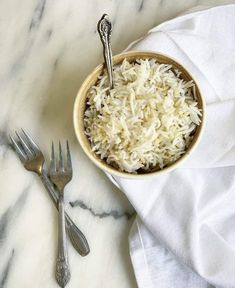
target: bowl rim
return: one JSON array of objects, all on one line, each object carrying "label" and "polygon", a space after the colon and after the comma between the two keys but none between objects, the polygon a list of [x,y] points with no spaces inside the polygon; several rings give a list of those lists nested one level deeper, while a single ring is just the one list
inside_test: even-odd
[{"label": "bowl rim", "polygon": [[201,92],[200,87],[197,82],[188,70],[180,63],[175,59],[169,55],[153,51],[142,50],[140,51],[130,51],[121,53],[116,55],[112,57],[113,61],[121,57],[120,62],[125,58],[132,57],[140,58],[149,54],[149,57],[157,57],[155,56],[165,57],[173,61],[178,65],[184,69],[193,81],[197,88],[199,93],[202,106],[202,120],[200,124],[200,129],[198,133],[197,137],[195,141],[189,149],[178,159],[173,163],[166,167],[160,170],[145,173],[141,174],[135,174],[117,170],[117,169],[102,161],[97,160],[85,144],[83,140],[85,136],[84,132],[79,128],[78,122],[78,114],[80,110],[78,106],[79,104],[80,97],[83,91],[86,87],[89,82],[93,79],[93,74],[97,73],[101,69],[103,69],[104,65],[103,63],[95,67],[88,75],[85,79],[80,87],[76,96],[73,108],[73,124],[76,137],[80,145],[85,153],[92,162],[99,168],[105,172],[118,177],[129,179],[142,179],[150,177],[155,177],[171,171],[175,169],[185,161],[188,157],[195,149],[200,141],[204,130],[205,125],[206,107],[204,98]]}]

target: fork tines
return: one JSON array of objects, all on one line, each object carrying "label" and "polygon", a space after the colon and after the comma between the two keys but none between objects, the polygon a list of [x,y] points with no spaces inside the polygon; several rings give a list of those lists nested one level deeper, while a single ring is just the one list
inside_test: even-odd
[{"label": "fork tines", "polygon": [[52,141],[51,152],[50,171],[50,174],[53,173],[54,173],[57,171],[66,171],[71,173],[72,171],[72,164],[70,150],[68,140],[66,142],[66,158],[64,161],[62,150],[61,142],[59,141],[59,153],[58,161],[56,161],[54,145],[54,144]]},{"label": "fork tines", "polygon": [[22,128],[20,133],[16,132],[18,131],[15,132],[16,136],[15,138],[10,135],[9,136],[10,139],[13,147],[19,157],[22,162],[24,162],[32,157],[32,156],[41,154],[41,152],[38,146],[37,145],[29,135],[30,134],[26,133]]}]

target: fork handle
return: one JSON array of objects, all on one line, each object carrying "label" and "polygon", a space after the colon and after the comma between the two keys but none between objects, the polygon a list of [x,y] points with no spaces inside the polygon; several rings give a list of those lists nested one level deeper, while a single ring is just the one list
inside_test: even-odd
[{"label": "fork handle", "polygon": [[58,231],[58,251],[56,263],[56,279],[60,287],[65,287],[69,281],[71,277],[68,260],[67,245],[66,233],[65,226],[64,202],[63,198],[63,191],[59,193],[58,207],[59,213],[59,219],[58,224],[59,222]]},{"label": "fork handle", "polygon": [[[90,250],[88,243],[83,233],[78,228],[66,212],[65,213],[65,221],[67,233],[73,246],[75,249],[81,256],[85,256],[89,254]],[[53,184],[52,184],[45,171],[43,170],[40,176],[41,180],[43,183],[48,193],[57,209],[58,209],[58,204],[57,206],[58,200],[58,196]]]}]

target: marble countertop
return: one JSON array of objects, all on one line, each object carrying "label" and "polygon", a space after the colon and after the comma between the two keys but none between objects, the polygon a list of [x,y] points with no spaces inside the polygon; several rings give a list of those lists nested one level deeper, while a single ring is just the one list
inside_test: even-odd
[{"label": "marble countertop", "polygon": [[66,209],[77,225],[85,234],[90,245],[91,253],[86,257],[79,256],[70,244],[68,248],[72,276],[68,288],[77,287],[96,288],[137,287],[129,255],[128,244],[128,234],[135,216],[135,212],[123,193],[113,186],[103,173],[90,162],[81,150],[75,138],[72,122],[72,110],[77,91],[88,73],[102,60],[102,48],[96,29],[97,22],[103,13],[108,13],[113,23],[112,45],[114,54],[121,52],[132,41],[142,36],[152,27],[196,5],[218,5],[228,3],[235,3],[235,1],[193,0],[170,1],[166,0],[112,0],[62,1],[28,0],[23,1],[9,0],[1,0],[0,5],[0,104],[0,256],[0,288],[16,288],[58,287],[54,278],[54,274],[57,243],[57,213],[37,176],[24,169],[9,145],[7,135],[22,127],[32,135],[48,158],[52,139],[64,141],[69,140],[72,152],[74,171],[73,181],[68,185],[66,193]]}]

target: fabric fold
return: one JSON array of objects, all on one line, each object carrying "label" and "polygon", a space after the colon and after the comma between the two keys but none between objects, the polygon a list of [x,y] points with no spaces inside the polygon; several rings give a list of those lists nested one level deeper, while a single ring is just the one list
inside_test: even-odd
[{"label": "fabric fold", "polygon": [[129,180],[116,177],[112,178],[119,187],[127,196],[139,215],[132,228],[129,239],[131,258],[139,287],[184,288],[218,287],[235,288],[235,282],[235,224],[235,86],[235,5],[226,5],[188,14],[166,22],[149,31],[147,35],[129,46],[128,50],[149,50],[166,54],[180,62],[192,75],[199,85],[206,102],[206,127],[200,143],[194,152],[189,157],[180,168],[166,174],[144,180]]}]

